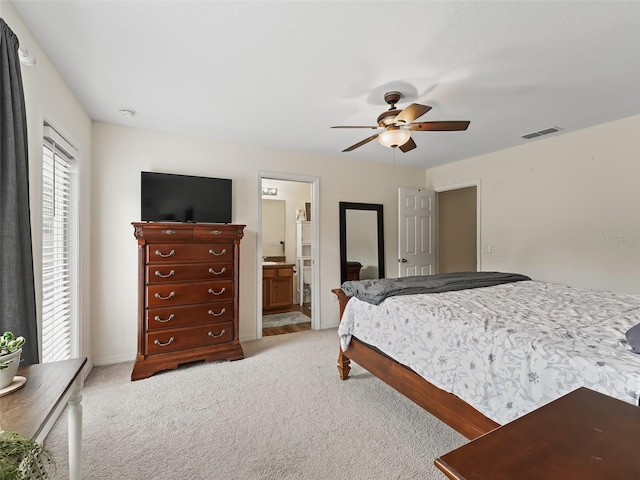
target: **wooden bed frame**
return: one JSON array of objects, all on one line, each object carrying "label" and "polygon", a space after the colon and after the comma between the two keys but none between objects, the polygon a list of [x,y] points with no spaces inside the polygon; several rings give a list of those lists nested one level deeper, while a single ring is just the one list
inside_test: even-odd
[{"label": "wooden bed frame", "polygon": [[[430,383],[409,368],[399,363],[375,349],[353,337],[346,352],[339,348],[338,367],[341,380],[348,380],[351,359],[408,398],[469,439],[474,439],[500,426],[458,397],[439,388]],[[350,298],[339,288],[331,291],[338,297],[340,308],[340,314],[341,320],[346,305]]]}]

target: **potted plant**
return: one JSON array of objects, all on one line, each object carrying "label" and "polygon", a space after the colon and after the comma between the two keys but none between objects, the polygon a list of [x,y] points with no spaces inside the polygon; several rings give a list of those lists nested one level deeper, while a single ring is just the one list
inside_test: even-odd
[{"label": "potted plant", "polygon": [[33,439],[25,437],[19,433],[4,431],[0,431],[0,479],[14,480],[39,479],[48,479],[50,470],[54,469],[55,465],[50,451],[44,448]]},{"label": "potted plant", "polygon": [[0,389],[5,388],[11,384],[17,372],[18,367],[20,363],[21,348],[25,343],[24,337],[20,336],[16,338],[12,332],[5,332],[1,338],[0,336]]},{"label": "potted plant", "polygon": [[[55,467],[51,453],[36,441],[15,432],[4,431],[0,430],[0,480],[48,479],[50,470]],[[24,336],[15,337],[12,332],[5,332],[0,338],[0,390],[12,384],[19,365],[21,352],[25,342]]]}]

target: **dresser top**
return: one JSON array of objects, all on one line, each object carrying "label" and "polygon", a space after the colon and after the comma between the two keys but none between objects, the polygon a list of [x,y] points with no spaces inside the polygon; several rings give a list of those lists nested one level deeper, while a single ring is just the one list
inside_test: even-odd
[{"label": "dresser top", "polygon": [[205,241],[218,238],[223,239],[241,239],[243,236],[243,230],[246,225],[234,224],[198,223],[167,222],[132,222],[134,229],[134,236],[140,241],[148,240],[153,241],[187,241],[191,240],[196,241]]},{"label": "dresser top", "polygon": [[204,227],[204,228],[216,226],[229,227],[244,227],[247,225],[228,223],[230,224],[220,223],[213,223],[191,222],[170,222],[172,221],[162,222],[142,221],[140,222],[132,222],[132,225],[136,226],[163,227]]}]

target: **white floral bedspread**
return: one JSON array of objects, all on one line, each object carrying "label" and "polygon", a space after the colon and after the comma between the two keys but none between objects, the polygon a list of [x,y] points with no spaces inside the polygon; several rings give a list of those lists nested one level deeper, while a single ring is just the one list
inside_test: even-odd
[{"label": "white floral bedspread", "polygon": [[596,291],[536,281],[523,281],[503,285],[453,292],[392,297],[376,307],[352,297],[345,308],[339,331],[342,349],[346,350],[352,336],[377,348],[440,388],[456,395],[496,422],[505,424],[579,387],[584,386],[638,406],[640,392],[640,355],[632,352],[626,341],[625,332],[640,321],[640,295]]}]

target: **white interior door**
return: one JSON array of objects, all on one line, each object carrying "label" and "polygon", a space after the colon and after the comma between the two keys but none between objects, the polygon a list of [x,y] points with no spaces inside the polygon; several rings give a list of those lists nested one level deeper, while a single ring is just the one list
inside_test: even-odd
[{"label": "white interior door", "polygon": [[435,192],[413,189],[399,188],[399,251],[398,255],[399,277],[422,275],[436,274],[436,223]]}]

